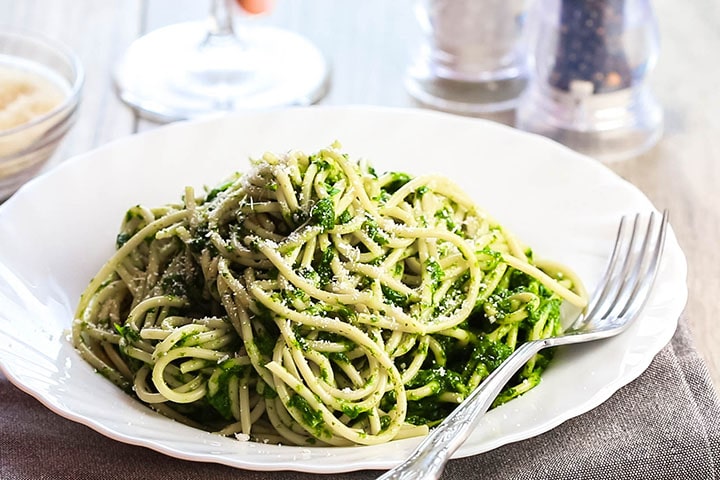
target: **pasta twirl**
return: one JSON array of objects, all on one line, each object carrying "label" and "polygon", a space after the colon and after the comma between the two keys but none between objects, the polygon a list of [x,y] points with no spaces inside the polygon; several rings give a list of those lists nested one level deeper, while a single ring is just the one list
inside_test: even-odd
[{"label": "pasta twirl", "polygon": [[[422,435],[441,420],[522,342],[560,333],[560,305],[564,300],[582,309],[587,298],[577,278],[563,266],[535,261],[533,254],[445,178],[392,172],[379,175],[367,162],[352,160],[335,145],[309,156],[296,151],[282,155],[266,154],[245,174],[238,174],[200,196],[188,187],[181,203],[152,208],[133,206],[124,217],[115,252],[82,294],[73,327],[73,341],[80,354],[101,373],[159,412],[199,428],[253,440],[303,445],[377,444],[406,436]],[[535,387],[550,355],[543,352],[530,361],[499,397],[499,404]]]}]

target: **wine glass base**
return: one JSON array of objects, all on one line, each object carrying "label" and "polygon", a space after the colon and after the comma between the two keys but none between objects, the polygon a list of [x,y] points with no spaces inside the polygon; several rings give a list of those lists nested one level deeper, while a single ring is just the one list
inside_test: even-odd
[{"label": "wine glass base", "polygon": [[310,105],[318,101],[328,91],[329,67],[322,53],[310,42],[302,36],[277,28],[261,26],[244,26],[236,36],[208,36],[207,24],[203,22],[189,22],[168,26],[152,32],[134,41],[114,69],[114,85],[120,99],[144,117],[154,121],[165,122],[190,119],[217,113],[288,106]]}]

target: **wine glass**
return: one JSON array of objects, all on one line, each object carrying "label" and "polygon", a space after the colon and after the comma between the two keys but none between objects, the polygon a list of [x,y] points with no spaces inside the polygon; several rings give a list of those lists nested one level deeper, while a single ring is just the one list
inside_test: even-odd
[{"label": "wine glass", "polygon": [[214,113],[288,106],[313,104],[325,94],[328,85],[329,67],[324,55],[309,41],[300,35],[273,27],[244,24],[235,30],[232,21],[232,0],[212,0],[209,20],[175,24],[154,31],[134,41],[116,66],[114,73],[115,88],[121,100],[136,110],[140,115],[153,121],[166,122],[189,119]]}]

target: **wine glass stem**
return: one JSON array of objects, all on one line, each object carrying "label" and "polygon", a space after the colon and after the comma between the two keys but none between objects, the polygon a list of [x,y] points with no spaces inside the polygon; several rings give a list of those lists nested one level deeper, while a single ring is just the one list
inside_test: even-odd
[{"label": "wine glass stem", "polygon": [[231,2],[234,0],[212,0],[210,16],[209,36],[234,36],[231,9]]}]

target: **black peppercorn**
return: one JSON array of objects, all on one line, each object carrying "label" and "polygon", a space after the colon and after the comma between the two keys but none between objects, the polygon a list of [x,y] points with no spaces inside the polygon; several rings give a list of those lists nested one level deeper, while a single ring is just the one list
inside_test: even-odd
[{"label": "black peppercorn", "polygon": [[550,85],[564,91],[575,91],[580,90],[586,93],[606,93],[630,87],[632,75],[621,42],[623,31],[625,0],[561,0],[559,34],[555,62],[549,80]]}]

